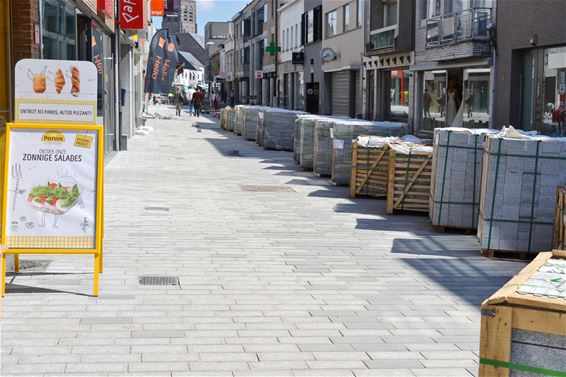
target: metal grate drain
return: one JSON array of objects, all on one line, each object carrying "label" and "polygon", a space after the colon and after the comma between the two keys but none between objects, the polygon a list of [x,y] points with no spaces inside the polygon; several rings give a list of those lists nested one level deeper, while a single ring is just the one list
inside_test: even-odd
[{"label": "metal grate drain", "polygon": [[242,185],[240,186],[242,191],[255,192],[296,192],[291,187],[285,186],[272,186],[252,185]]},{"label": "metal grate drain", "polygon": [[179,277],[175,276],[139,276],[138,281],[140,285],[162,286],[165,285],[179,285]]},{"label": "metal grate drain", "polygon": [[153,211],[161,211],[168,212],[170,208],[168,207],[144,207],[144,210]]}]

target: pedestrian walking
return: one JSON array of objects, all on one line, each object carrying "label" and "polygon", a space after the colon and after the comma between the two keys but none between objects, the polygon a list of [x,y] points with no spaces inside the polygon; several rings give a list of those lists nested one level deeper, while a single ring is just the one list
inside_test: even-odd
[{"label": "pedestrian walking", "polygon": [[176,107],[176,115],[180,117],[181,113],[183,101],[182,93],[180,88],[177,88],[174,95],[174,100],[173,100]]},{"label": "pedestrian walking", "polygon": [[195,110],[193,104],[193,94],[195,93],[195,89],[191,87],[189,87],[187,95],[188,101],[188,105],[189,115],[192,116],[195,114]]},{"label": "pedestrian walking", "polygon": [[430,108],[432,100],[432,96],[431,95],[425,87],[425,90],[423,96],[423,102],[424,112],[424,116],[429,118],[431,117],[430,112]]},{"label": "pedestrian walking", "polygon": [[196,117],[200,117],[202,105],[202,101],[204,96],[199,86],[196,90],[192,97],[193,104],[195,111]]},{"label": "pedestrian walking", "polygon": [[468,118],[472,118],[473,114],[472,113],[473,93],[471,89],[468,89],[466,92],[465,99],[464,97],[464,102],[466,106],[466,110],[467,112]]},{"label": "pedestrian walking", "polygon": [[232,88],[229,95],[230,107],[233,108],[235,107],[235,93],[233,89]]}]

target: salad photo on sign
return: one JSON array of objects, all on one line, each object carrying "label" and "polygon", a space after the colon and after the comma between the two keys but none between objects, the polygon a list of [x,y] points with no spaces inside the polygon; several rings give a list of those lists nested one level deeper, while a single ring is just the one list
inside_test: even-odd
[{"label": "salad photo on sign", "polygon": [[98,141],[97,136],[74,130],[16,129],[12,129],[10,143],[8,185],[6,231],[7,242],[13,247],[26,248],[93,248],[95,244],[96,204]]}]

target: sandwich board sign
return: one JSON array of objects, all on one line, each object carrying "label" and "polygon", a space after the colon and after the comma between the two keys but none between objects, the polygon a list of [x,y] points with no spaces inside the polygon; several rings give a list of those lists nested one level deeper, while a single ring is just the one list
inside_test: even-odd
[{"label": "sandwich board sign", "polygon": [[[91,62],[65,62],[67,67],[80,67],[82,72],[94,71],[94,80],[87,80],[79,89],[86,97],[76,101],[67,96],[73,96],[71,87],[64,100],[39,99],[33,92],[28,99],[29,78],[16,75],[17,99],[16,112],[23,114],[18,121],[6,125],[6,144],[4,164],[4,185],[2,213],[2,242],[6,247],[2,260],[2,296],[5,292],[5,272],[6,254],[14,254],[15,272],[19,269],[18,254],[94,254],[94,295],[98,296],[98,274],[102,269],[103,181],[104,134],[102,125],[94,124],[96,113],[92,116],[89,111],[96,111],[96,97],[92,109],[89,98],[91,91],[96,96],[96,70]],[[40,60],[36,61],[24,60],[25,67],[44,66],[46,72],[63,72],[61,61]],[[54,124],[53,114],[57,114],[64,120]],[[27,80],[24,85],[17,80]]]}]

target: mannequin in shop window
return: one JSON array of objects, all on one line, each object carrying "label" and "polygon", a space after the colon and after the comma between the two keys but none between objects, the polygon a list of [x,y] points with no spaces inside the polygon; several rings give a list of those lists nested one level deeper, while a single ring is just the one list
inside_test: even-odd
[{"label": "mannequin in shop window", "polygon": [[448,89],[447,94],[446,119],[446,126],[451,127],[453,124],[459,109],[460,103],[461,102],[458,88],[455,82],[451,82]]}]

